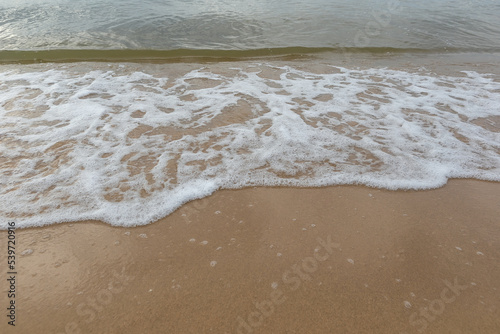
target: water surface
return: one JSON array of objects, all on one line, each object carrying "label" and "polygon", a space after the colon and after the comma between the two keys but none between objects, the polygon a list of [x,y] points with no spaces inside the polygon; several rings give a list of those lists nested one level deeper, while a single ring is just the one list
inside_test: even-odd
[{"label": "water surface", "polygon": [[395,0],[359,0],[355,1],[325,0],[255,0],[251,1],[233,0],[212,0],[172,1],[91,0],[85,1],[53,0],[42,1],[34,0],[2,1],[0,3],[0,50],[111,49],[172,50],[177,49],[246,50],[265,48],[300,47],[325,47],[329,48],[352,47],[360,48],[379,47],[403,49],[489,51],[500,50],[500,2],[491,0],[470,1],[466,0],[423,1]]}]

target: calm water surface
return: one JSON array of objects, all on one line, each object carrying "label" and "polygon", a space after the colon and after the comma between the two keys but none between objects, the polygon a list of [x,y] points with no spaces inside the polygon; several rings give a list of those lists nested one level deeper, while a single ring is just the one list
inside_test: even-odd
[{"label": "calm water surface", "polygon": [[378,0],[252,0],[147,0],[143,1],[119,0],[87,0],[81,1],[59,0],[0,0],[0,50],[105,49],[135,49],[158,50],[189,49],[247,50],[263,48],[298,47],[325,47],[329,48],[350,47],[362,48],[367,47],[435,50],[500,51],[500,2],[492,0],[444,0],[440,1]]}]

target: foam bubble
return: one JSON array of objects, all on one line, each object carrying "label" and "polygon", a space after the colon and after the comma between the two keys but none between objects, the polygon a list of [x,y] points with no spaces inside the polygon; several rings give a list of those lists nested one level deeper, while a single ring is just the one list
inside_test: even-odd
[{"label": "foam bubble", "polygon": [[[473,72],[464,72],[462,76],[442,76],[385,69],[358,70],[332,67],[334,73],[322,74],[311,73],[288,66],[279,67],[256,63],[252,70],[232,69],[230,74],[217,74],[203,68],[193,70],[174,79],[160,75],[126,69],[88,71],[84,74],[67,69],[21,70],[0,73],[0,127],[1,149],[0,168],[4,176],[0,181],[1,229],[11,219],[17,219],[19,227],[42,225],[56,222],[95,219],[122,226],[144,225],[163,217],[188,201],[206,196],[218,189],[251,186],[321,186],[341,184],[358,184],[389,189],[427,189],[444,185],[449,178],[471,178],[500,181],[500,136],[497,119],[500,112],[500,84],[490,76]],[[266,71],[275,73],[272,79],[265,75]]]}]

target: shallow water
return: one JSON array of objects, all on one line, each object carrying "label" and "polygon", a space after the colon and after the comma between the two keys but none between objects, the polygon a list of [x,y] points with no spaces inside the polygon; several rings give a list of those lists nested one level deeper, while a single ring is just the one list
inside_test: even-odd
[{"label": "shallow water", "polygon": [[57,221],[96,219],[119,225],[145,224],[165,216],[187,201],[205,196],[218,189],[260,185],[275,186],[320,186],[340,184],[360,184],[389,189],[426,189],[442,186],[450,178],[471,178],[500,181],[500,109],[500,85],[498,77],[469,70],[448,75],[441,75],[422,68],[400,70],[383,68],[354,69],[305,61],[293,64],[289,62],[247,62],[202,64],[85,64],[8,66],[0,75],[0,91],[3,101],[0,105],[2,156],[0,165],[3,175],[0,197],[4,219],[22,218],[21,226],[44,224]]},{"label": "shallow water", "polygon": [[20,1],[0,3],[0,217],[0,229],[11,219],[21,219],[17,226],[22,227],[94,218],[116,225],[141,225],[159,219],[192,199],[204,197],[218,189],[254,186],[315,186],[357,184],[389,189],[427,189],[441,186],[451,178],[470,178],[500,181],[500,81],[498,71],[500,44],[500,4],[493,1],[324,1],[144,1]]},{"label": "shallow water", "polygon": [[164,1],[155,0],[139,1],[94,0],[84,1],[54,0],[43,1],[34,0],[0,1],[0,50],[106,49],[134,49],[157,50],[190,49],[245,50],[264,48],[297,47],[353,47],[357,48],[374,47],[432,50],[500,50],[500,2],[492,0],[445,0],[441,1],[373,0],[342,1],[338,0],[279,1],[275,0],[234,1],[220,0]]}]

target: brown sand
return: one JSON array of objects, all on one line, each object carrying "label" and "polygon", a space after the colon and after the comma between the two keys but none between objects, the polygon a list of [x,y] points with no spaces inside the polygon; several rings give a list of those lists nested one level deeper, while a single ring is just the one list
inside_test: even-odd
[{"label": "brown sand", "polygon": [[[120,228],[97,222],[68,223],[16,231],[18,266],[16,328],[10,327],[4,314],[0,329],[4,333],[500,333],[500,183],[453,179],[443,188],[427,191],[394,192],[357,186],[349,186],[308,189],[284,188],[254,188],[218,191],[207,199],[191,202],[171,215],[153,224],[132,228]],[[2,287],[2,310],[6,314],[6,247],[2,246],[1,259]],[[0,237],[4,246],[8,234],[2,230]]]}]

